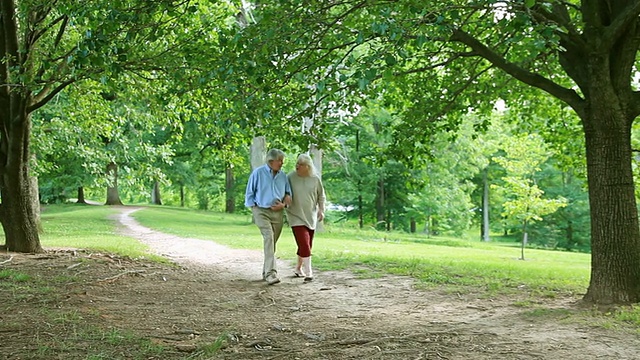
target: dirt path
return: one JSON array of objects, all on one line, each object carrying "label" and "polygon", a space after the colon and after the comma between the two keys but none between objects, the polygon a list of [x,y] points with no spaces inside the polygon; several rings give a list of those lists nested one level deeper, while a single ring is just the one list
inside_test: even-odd
[{"label": "dirt path", "polygon": [[[317,271],[311,284],[285,275],[292,274],[292,264],[282,261],[279,265],[281,283],[271,287],[261,280],[262,256],[260,251],[236,250],[209,241],[182,238],[157,232],[140,225],[129,215],[140,208],[125,206],[115,220],[122,224],[120,232],[149,245],[154,252],[172,260],[177,265],[167,265],[74,249],[52,249],[44,254],[0,254],[0,269],[37,278],[34,287],[23,286],[18,280],[7,283],[9,291],[0,290],[0,333],[3,337],[0,359],[18,360],[79,359],[144,359],[148,360],[263,359],[383,359],[387,360],[422,359],[563,359],[609,359],[624,360],[639,359],[640,337],[638,332],[602,326],[607,317],[590,317],[575,306],[577,298],[530,298],[526,291],[509,297],[488,297],[485,292],[451,293],[444,289],[418,290],[412,278],[392,276],[362,280],[349,271]],[[125,343],[143,338],[164,346],[161,356],[141,355],[147,347],[139,342]],[[219,343],[223,347],[213,355],[207,355],[202,348]]]},{"label": "dirt path", "polygon": [[[283,262],[279,265],[283,283],[269,287],[259,279],[263,255],[257,251],[236,250],[208,241],[181,238],[156,232],[138,224],[129,216],[137,208],[125,208],[117,220],[124,225],[127,234],[149,245],[153,250],[202,275],[205,280],[194,280],[193,288],[200,286],[209,288],[210,297],[202,299],[219,310],[209,314],[215,319],[223,319],[223,327],[232,330],[221,358],[237,359],[258,358],[300,359],[304,358],[347,359],[375,358],[380,359],[640,359],[640,338],[625,331],[608,330],[585,323],[571,321],[576,299],[541,300],[526,307],[513,306],[517,299],[478,298],[471,294],[448,294],[437,291],[415,290],[413,279],[389,276],[378,279],[359,279],[349,272],[317,272],[315,281],[309,284],[282,275],[291,273],[291,264]],[[534,311],[546,312],[547,316],[534,316]]]},{"label": "dirt path", "polygon": [[[262,257],[260,252],[253,251],[232,249],[215,243],[211,241],[180,237],[155,231],[140,225],[129,214],[142,209],[138,207],[124,207],[118,217],[118,222],[123,225],[123,233],[135,238],[148,245],[156,254],[167,257],[175,262],[189,267],[215,269],[219,276],[229,280],[249,280],[259,278],[262,265]],[[283,262],[279,262],[280,269],[288,269],[289,265]]]}]

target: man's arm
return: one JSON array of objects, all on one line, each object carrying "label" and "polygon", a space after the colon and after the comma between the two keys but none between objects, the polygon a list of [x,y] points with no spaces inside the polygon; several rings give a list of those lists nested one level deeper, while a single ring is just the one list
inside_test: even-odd
[{"label": "man's arm", "polygon": [[245,194],[245,206],[248,207],[252,207],[256,205],[256,196],[257,180],[256,182],[257,177],[254,170],[251,174],[248,181]]}]

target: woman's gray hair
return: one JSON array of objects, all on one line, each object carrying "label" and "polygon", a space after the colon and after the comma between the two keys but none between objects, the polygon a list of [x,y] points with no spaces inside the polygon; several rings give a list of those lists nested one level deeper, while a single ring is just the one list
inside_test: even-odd
[{"label": "woman's gray hair", "polygon": [[309,167],[309,175],[312,176],[316,176],[317,172],[312,159],[308,154],[300,154],[297,159],[297,163],[299,163],[305,165]]},{"label": "woman's gray hair", "polygon": [[266,162],[268,163],[275,160],[284,160],[285,156],[284,152],[278,149],[273,149],[269,150],[266,156]]}]

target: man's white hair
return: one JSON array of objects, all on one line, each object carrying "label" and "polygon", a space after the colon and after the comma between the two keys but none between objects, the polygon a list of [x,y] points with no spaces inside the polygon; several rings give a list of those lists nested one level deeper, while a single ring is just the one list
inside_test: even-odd
[{"label": "man's white hair", "polygon": [[278,149],[272,149],[267,152],[266,157],[266,162],[268,163],[275,160],[284,160],[285,156],[284,152]]}]

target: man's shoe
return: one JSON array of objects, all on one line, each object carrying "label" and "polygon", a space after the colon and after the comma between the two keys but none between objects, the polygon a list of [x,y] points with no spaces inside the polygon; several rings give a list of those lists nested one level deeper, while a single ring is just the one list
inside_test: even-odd
[{"label": "man's shoe", "polygon": [[272,276],[268,276],[266,280],[269,286],[270,285],[274,285],[280,283],[281,280],[276,276],[274,275],[270,275]]},{"label": "man's shoe", "polygon": [[305,277],[303,281],[306,283],[306,282],[310,282],[313,281],[313,277]]}]

